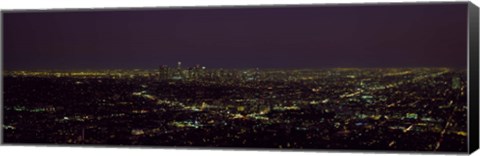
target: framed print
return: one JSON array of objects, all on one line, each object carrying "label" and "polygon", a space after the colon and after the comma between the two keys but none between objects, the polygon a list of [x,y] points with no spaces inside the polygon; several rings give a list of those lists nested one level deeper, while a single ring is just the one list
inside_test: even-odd
[{"label": "framed print", "polygon": [[39,10],[16,10],[2,11],[2,143],[12,145],[59,145],[64,146],[209,148],[213,149],[234,148],[261,150],[334,150],[445,153],[470,153],[478,149],[478,65],[478,7],[469,2],[433,2],[427,3],[356,4],[328,5],[296,5],[196,7]]}]

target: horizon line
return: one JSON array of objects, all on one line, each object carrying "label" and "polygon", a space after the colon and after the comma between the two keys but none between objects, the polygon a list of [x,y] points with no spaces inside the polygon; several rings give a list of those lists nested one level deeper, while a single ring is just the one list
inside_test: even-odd
[{"label": "horizon line", "polygon": [[[315,70],[336,69],[423,69],[427,68],[436,69],[449,69],[464,70],[468,70],[468,68],[452,67],[433,67],[423,66],[425,67],[419,66],[421,67],[336,67],[308,68],[289,67],[285,68],[261,68],[257,67],[235,68],[208,68],[207,66],[206,70],[260,70]],[[103,68],[101,69],[12,69],[14,70],[6,69],[2,69],[3,72],[16,71],[93,71],[114,70],[157,70],[160,68]],[[183,67],[180,69],[187,70],[193,68],[193,66],[191,67]],[[174,66],[168,66],[168,68],[177,68]]]}]

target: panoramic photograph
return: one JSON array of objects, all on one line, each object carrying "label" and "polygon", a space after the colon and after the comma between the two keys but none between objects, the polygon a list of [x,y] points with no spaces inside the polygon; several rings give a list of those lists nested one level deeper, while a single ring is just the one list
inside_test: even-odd
[{"label": "panoramic photograph", "polygon": [[315,150],[433,151],[442,152],[466,152],[468,147],[467,122],[467,3],[426,3],[428,4],[267,6],[167,8],[12,11],[3,13],[3,41],[2,136],[4,144],[39,145],[148,147],[217,148]]}]

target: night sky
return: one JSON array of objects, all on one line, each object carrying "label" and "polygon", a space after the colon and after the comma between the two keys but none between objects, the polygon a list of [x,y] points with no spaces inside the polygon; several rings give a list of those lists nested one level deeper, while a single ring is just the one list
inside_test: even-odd
[{"label": "night sky", "polygon": [[7,12],[3,14],[4,69],[9,70],[30,70],[53,69],[67,70],[96,69],[130,69],[137,68],[152,69],[162,65],[175,66],[177,61],[181,61],[186,67],[198,64],[211,68],[319,68],[342,67],[445,67],[466,68],[467,59],[467,3],[439,3],[407,5],[305,6],[300,7],[202,8],[120,10],[24,12]]}]

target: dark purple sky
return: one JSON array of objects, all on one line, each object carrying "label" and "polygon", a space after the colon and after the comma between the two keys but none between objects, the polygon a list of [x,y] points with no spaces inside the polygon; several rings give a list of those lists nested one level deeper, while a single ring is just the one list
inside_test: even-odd
[{"label": "dark purple sky", "polygon": [[467,3],[438,3],[436,4],[390,5],[323,6],[244,8],[218,8],[158,9],[86,11],[16,12],[4,12],[4,66],[6,70],[33,69],[72,69],[155,68],[164,64],[174,67],[177,61],[181,61],[187,66],[198,64],[213,68],[317,68],[340,67],[453,67],[466,68],[467,26]]}]

